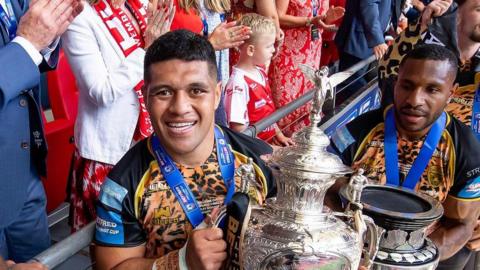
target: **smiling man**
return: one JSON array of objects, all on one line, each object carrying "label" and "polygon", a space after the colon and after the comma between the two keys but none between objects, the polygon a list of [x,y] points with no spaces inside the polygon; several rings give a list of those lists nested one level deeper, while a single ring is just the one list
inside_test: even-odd
[{"label": "smiling man", "polygon": [[445,260],[459,251],[470,238],[478,214],[480,197],[480,162],[479,143],[470,129],[458,120],[446,113],[444,109],[457,86],[454,82],[457,69],[457,61],[455,55],[446,48],[436,45],[422,45],[412,50],[402,60],[394,90],[394,104],[383,111],[377,110],[364,114],[337,131],[332,138],[332,146],[340,155],[345,163],[355,169],[363,168],[367,177],[374,183],[401,186],[432,196],[442,202],[445,210],[443,218],[430,236],[439,248],[441,260]]},{"label": "smiling man", "polygon": [[145,80],[144,93],[146,106],[151,118],[155,133],[148,139],[141,141],[130,150],[113,169],[102,187],[97,208],[98,213],[95,238],[96,247],[97,269],[212,269],[219,269],[226,257],[226,244],[222,236],[222,230],[217,228],[201,229],[204,219],[215,209],[227,203],[240,183],[239,177],[233,174],[236,167],[247,161],[247,156],[252,157],[255,163],[258,184],[249,191],[259,204],[273,191],[273,182],[269,171],[258,156],[271,153],[271,148],[263,142],[214,125],[214,112],[220,100],[220,85],[217,81],[217,74],[214,49],[205,38],[187,31],[181,30],[165,34],[150,46],[145,57]]}]

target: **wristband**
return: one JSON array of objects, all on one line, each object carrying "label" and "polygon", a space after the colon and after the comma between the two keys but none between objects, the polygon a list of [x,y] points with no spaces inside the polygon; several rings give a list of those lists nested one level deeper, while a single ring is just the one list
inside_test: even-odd
[{"label": "wristband", "polygon": [[[184,246],[180,249],[178,254],[179,258],[179,270],[188,270],[188,266],[186,260],[186,248],[188,241],[188,239]],[[157,269],[153,269],[151,270],[155,270]]]}]

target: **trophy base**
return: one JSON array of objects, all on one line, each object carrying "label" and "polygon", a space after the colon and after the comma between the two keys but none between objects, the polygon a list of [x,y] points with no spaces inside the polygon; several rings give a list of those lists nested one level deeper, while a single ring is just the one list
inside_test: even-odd
[{"label": "trophy base", "polygon": [[425,264],[419,265],[413,265],[409,266],[401,265],[403,266],[397,265],[395,265],[387,264],[375,261],[372,266],[371,270],[433,270],[437,267],[439,262],[439,258],[435,259],[437,260]]}]

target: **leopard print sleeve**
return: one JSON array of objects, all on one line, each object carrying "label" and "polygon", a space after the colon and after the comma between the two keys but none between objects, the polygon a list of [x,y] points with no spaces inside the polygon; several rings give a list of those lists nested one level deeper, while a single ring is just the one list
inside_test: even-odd
[{"label": "leopard print sleeve", "polygon": [[382,105],[384,106],[393,103],[393,90],[397,75],[398,75],[399,66],[404,56],[410,51],[422,40],[421,33],[421,27],[420,23],[412,22],[408,26],[395,40],[393,44],[389,46],[387,53],[379,60],[378,75],[379,85],[382,95]]}]

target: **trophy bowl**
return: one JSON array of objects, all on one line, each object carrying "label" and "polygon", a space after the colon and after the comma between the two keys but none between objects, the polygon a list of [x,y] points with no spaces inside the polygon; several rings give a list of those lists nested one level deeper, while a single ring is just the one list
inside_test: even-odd
[{"label": "trophy bowl", "polygon": [[[429,196],[400,187],[373,185],[369,184],[364,187],[361,197],[361,202],[363,206],[363,213],[373,219],[376,225],[384,231],[379,240],[379,249],[373,263],[373,269],[435,269],[439,260],[439,256],[438,249],[432,241],[428,239],[426,234],[427,228],[443,216],[443,208],[439,201]],[[347,188],[343,188],[340,192],[341,200],[347,200]]]}]

